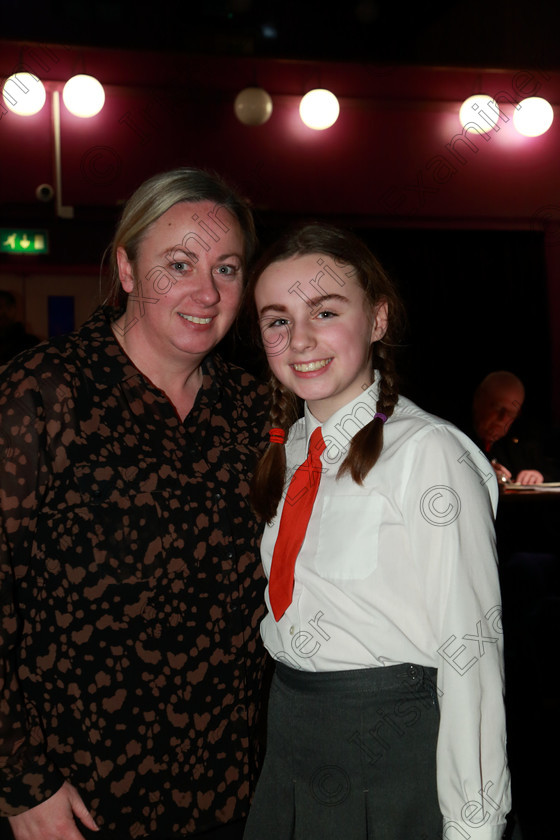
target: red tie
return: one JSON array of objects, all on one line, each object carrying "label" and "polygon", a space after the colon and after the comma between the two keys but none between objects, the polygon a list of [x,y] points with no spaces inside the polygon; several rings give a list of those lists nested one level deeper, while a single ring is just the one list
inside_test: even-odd
[{"label": "red tie", "polygon": [[292,601],[295,562],[304,540],[309,520],[320,482],[322,468],[320,457],[326,446],[319,426],[311,435],[307,458],[294,474],[289,486],[283,509],[277,538],[273,554],[269,583],[269,594],[271,606],[275,618],[278,622]]}]

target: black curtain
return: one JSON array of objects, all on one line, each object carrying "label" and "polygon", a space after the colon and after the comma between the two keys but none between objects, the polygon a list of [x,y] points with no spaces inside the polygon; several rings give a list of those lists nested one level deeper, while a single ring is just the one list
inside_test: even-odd
[{"label": "black curtain", "polygon": [[397,283],[407,309],[408,331],[402,351],[403,392],[428,410],[462,425],[468,417],[473,391],[485,375],[494,370],[510,370],[520,377],[526,388],[524,413],[536,415],[541,423],[549,424],[551,409],[551,389],[550,336],[543,234],[531,231],[431,230],[362,230],[357,231],[367,242]]},{"label": "black curtain", "polygon": [[[398,356],[401,375],[401,391],[427,410],[463,426],[468,425],[472,395],[476,386],[488,372],[500,369],[510,370],[520,377],[526,388],[526,400],[523,411],[548,426],[551,416],[551,390],[550,335],[543,233],[534,231],[378,228],[345,224],[364,239],[394,280],[404,301],[408,319],[407,331]],[[275,239],[295,218],[257,216],[262,248]],[[263,371],[258,355],[249,345],[245,333],[228,352],[248,368],[259,374]],[[328,220],[344,225],[339,219]]]}]

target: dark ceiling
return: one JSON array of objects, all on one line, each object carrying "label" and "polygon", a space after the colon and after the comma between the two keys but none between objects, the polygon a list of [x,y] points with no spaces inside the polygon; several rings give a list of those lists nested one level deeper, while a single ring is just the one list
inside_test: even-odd
[{"label": "dark ceiling", "polygon": [[[423,404],[444,415],[440,402],[464,388],[456,374],[458,362],[470,348],[465,380],[492,366],[512,366],[517,358],[521,375],[540,376],[533,383],[536,394],[548,394],[550,379],[557,414],[560,418],[560,381],[557,349],[550,351],[555,370],[547,369],[549,330],[545,305],[543,256],[522,261],[516,248],[528,238],[546,246],[550,317],[557,320],[560,279],[560,171],[558,165],[560,119],[544,137],[521,141],[508,124],[514,104],[497,133],[475,138],[469,149],[455,145],[458,123],[453,108],[484,81],[490,94],[506,94],[506,104],[541,90],[558,111],[560,104],[560,0],[307,0],[158,0],[148,5],[125,0],[0,0],[0,40],[0,72],[0,80],[26,58],[44,56],[53,86],[79,71],[75,63],[83,49],[89,68],[111,91],[101,118],[86,127],[63,111],[63,203],[75,209],[74,219],[54,217],[54,204],[36,200],[37,185],[53,182],[52,150],[49,144],[49,109],[33,118],[34,134],[19,119],[2,118],[0,136],[0,197],[15,223],[50,229],[53,248],[47,260],[37,257],[32,269],[47,276],[95,272],[112,233],[120,204],[147,175],[184,163],[216,169],[249,196],[257,210],[260,236],[266,238],[293,216],[329,217],[357,227],[370,237],[395,277],[407,279],[416,296],[410,305],[425,353],[416,357]],[[330,132],[311,133],[293,118],[297,98],[315,76],[341,96],[344,116]],[[252,76],[274,96],[274,117],[256,130],[234,118],[232,99]],[[542,324],[529,343],[509,342],[485,324],[473,343],[473,313],[478,310],[492,311],[493,300],[506,307],[503,323]],[[23,277],[30,271],[27,255],[15,265]],[[549,332],[555,348],[560,331],[553,321]],[[508,235],[502,250],[496,250],[496,237]]]},{"label": "dark ceiling", "polygon": [[553,70],[559,66],[560,3],[556,0],[472,0],[465,2],[426,0],[417,3],[397,0],[339,0],[335,3],[322,0],[182,0],[165,0],[147,5],[129,0],[89,0],[85,3],[74,0],[2,0],[2,39],[129,49],[184,52],[193,54],[246,56],[327,61],[365,61],[381,63],[487,67],[541,67]]}]

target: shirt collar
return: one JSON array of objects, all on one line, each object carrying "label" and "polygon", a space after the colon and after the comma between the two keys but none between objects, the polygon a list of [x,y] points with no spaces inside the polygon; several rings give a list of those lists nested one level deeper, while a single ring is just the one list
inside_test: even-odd
[{"label": "shirt collar", "polygon": [[313,416],[306,402],[304,408],[304,413],[306,445],[308,449],[310,437],[315,428],[322,425],[322,434],[325,441],[329,438],[340,443],[348,444],[348,434],[352,436],[374,418],[379,392],[377,374],[374,383],[348,403],[339,409],[322,424]]},{"label": "shirt collar", "polygon": [[111,325],[121,314],[123,310],[110,306],[105,305],[97,308],[90,317],[80,328],[78,332],[78,338],[83,357],[83,369],[87,372],[90,359],[95,359],[97,363],[101,363],[103,374],[103,381],[99,383],[99,369],[96,364],[95,370],[90,370],[90,375],[95,376],[98,386],[106,385],[110,387],[119,382],[130,378],[138,374],[138,370],[126,355],[114,335]]},{"label": "shirt collar", "polygon": [[[135,366],[123,350],[113,332],[112,323],[118,319],[125,309],[104,305],[97,308],[91,316],[80,328],[79,335],[83,343],[85,357],[89,358],[93,351],[97,356],[101,356],[104,374],[104,383],[109,387],[119,382],[145,378],[141,371]],[[215,402],[220,396],[224,364],[218,357],[210,355],[203,360],[201,366],[203,377],[200,395],[211,403]],[[87,361],[83,366],[87,369]],[[95,376],[99,377],[96,369]]]}]

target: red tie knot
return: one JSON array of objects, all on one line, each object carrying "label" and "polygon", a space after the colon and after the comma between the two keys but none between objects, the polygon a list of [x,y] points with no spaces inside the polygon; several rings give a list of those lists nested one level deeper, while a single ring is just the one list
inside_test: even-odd
[{"label": "red tie knot", "polygon": [[315,459],[319,459],[326,448],[326,444],[323,438],[321,427],[317,427],[311,435],[309,446],[309,455]]}]

